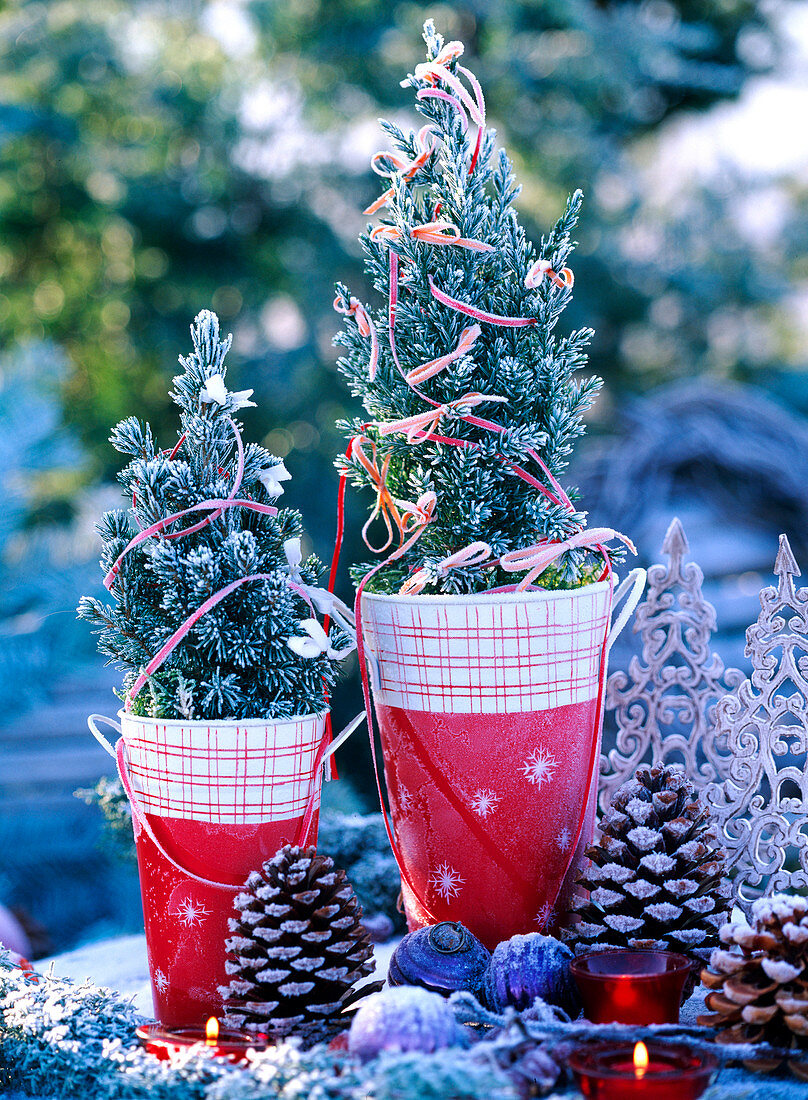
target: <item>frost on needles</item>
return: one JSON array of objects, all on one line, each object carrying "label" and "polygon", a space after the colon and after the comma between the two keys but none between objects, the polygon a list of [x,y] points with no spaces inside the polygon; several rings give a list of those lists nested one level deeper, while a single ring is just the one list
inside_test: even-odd
[{"label": "frost on needles", "polygon": [[[549,480],[528,452],[533,449],[556,479],[564,473],[575,440],[584,432],[583,418],[602,383],[597,377],[579,378],[593,333],[588,327],[562,336],[555,331],[572,292],[565,281],[546,277],[533,289],[524,283],[536,260],[546,260],[553,273],[562,273],[570,258],[583,194],[574,192],[556,225],[537,247],[527,240],[513,204],[519,192],[506,152],[495,150],[495,132],[482,126],[479,154],[474,160],[478,126],[438,92],[455,93],[452,84],[415,73],[402,83],[423,94],[416,105],[430,129],[406,133],[390,122],[381,123],[392,144],[391,154],[376,156],[373,164],[391,190],[379,213],[386,229],[371,228],[361,237],[367,272],[384,302],[366,312],[378,335],[378,365],[372,378],[373,343],[347,287],[338,283],[335,307],[348,316],[335,341],[347,350],[338,363],[354,395],[362,398],[366,416],[341,424],[351,438],[361,434],[377,446],[377,466],[386,468],[386,483],[394,500],[408,502],[431,490],[438,496],[434,516],[405,556],[384,568],[369,584],[369,590],[395,593],[412,570],[425,567],[432,577],[425,592],[479,592],[514,580],[500,569],[456,568],[439,577],[436,563],[475,541],[486,541],[496,557],[543,540],[560,541],[584,529],[586,514],[554,502],[513,472],[514,463],[549,487]],[[463,330],[474,324],[473,318],[438,300],[429,282],[441,293],[487,314],[532,320],[516,328],[481,321],[473,347],[418,386],[423,393],[442,406],[471,392],[506,399],[447,409],[426,436],[411,442],[403,431],[382,434],[380,425],[422,414],[430,408],[401,375],[456,350]],[[545,587],[575,587],[598,577],[604,566],[599,554],[575,548],[543,573],[538,583]],[[490,246],[490,251],[424,240],[424,227],[439,220],[454,227],[443,232]],[[391,252],[399,268],[394,337],[401,370],[395,364],[390,336]],[[357,460],[339,460],[356,487],[378,490],[372,478]],[[434,61],[445,47],[430,20],[424,27],[428,61]],[[501,434],[460,419],[469,412],[505,427]],[[458,56],[444,62],[449,73],[465,81]],[[468,441],[473,447],[435,441],[435,435]],[[378,531],[384,540],[383,524],[377,518],[369,530],[371,542]],[[372,566],[363,563],[354,570],[357,581]],[[416,171],[406,168],[420,158]]]},{"label": "frost on needles", "polygon": [[[305,627],[317,630],[312,608],[290,582],[315,586],[321,566],[315,557],[299,562],[300,513],[285,507],[272,517],[240,505],[220,509],[206,508],[174,521],[126,552],[111,580],[111,606],[87,595],[79,602],[79,616],[97,627],[99,649],[125,671],[124,688],[129,691],[143,668],[195,610],[230,583],[257,573],[267,578],[243,583],[199,619],[133,701],[133,713],[168,718],[276,718],[322,712],[337,675],[338,659],[352,644],[336,625],[319,647]],[[174,379],[173,399],[180,408],[181,431],[169,450],[158,450],[150,426],[130,416],[117,425],[110,438],[115,449],[132,458],[118,476],[130,507],[107,512],[98,527],[103,543],[101,566],[106,575],[137,532],[202,502],[227,499],[238,475],[238,410],[250,405],[251,391],[230,392],[224,383],[230,338],[222,339],[216,314],[203,310],[191,326],[193,353],[179,360],[183,372]],[[281,460],[253,442],[244,446],[243,477],[236,498],[268,506],[284,491],[280,482],[289,478]],[[198,525],[199,529],[177,537],[170,536]]]}]

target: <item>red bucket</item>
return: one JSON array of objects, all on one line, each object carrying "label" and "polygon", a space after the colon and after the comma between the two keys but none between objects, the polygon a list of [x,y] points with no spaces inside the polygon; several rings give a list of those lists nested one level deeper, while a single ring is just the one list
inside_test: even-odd
[{"label": "red bucket", "polygon": [[[169,1027],[203,1025],[209,1016],[223,1016],[221,987],[230,981],[225,969],[225,940],[236,894],[249,875],[286,843],[316,844],[322,763],[357,726],[363,714],[324,750],[326,714],[277,720],[219,721],[212,722],[140,718],[121,711],[120,724],[97,714],[87,719],[93,733],[117,759],[122,780],[132,805],[149,965],[155,1013],[160,1022]],[[115,751],[94,725],[98,720],[114,727],[122,736]]]},{"label": "red bucket", "polygon": [[553,927],[553,911],[577,872],[583,849],[592,839],[602,716],[602,699],[608,649],[639,599],[645,579],[644,570],[634,570],[615,593],[615,602],[631,594],[611,629],[612,589],[606,581],[570,591],[530,591],[458,596],[391,596],[363,593],[361,600],[362,633],[371,672],[406,913],[410,929],[443,920],[461,921],[490,948],[513,935]]}]

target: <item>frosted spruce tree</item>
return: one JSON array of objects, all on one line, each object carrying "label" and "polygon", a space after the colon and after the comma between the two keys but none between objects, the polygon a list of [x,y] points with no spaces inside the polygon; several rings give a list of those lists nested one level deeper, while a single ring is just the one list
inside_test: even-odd
[{"label": "frosted spruce tree", "polygon": [[[82,597],[78,614],[97,628],[99,648],[125,671],[124,685],[135,713],[168,718],[275,718],[323,711],[337,674],[337,663],[353,646],[338,625],[326,635],[315,611],[329,608],[329,595],[315,587],[320,568],[317,558],[300,559],[301,517],[297,511],[273,506],[289,476],[281,460],[254,443],[242,445],[238,410],[251,404],[251,391],[227,391],[225,358],[232,338],[221,339],[216,315],[203,310],[191,326],[193,353],[179,359],[183,372],[174,379],[173,399],[180,408],[181,431],[173,450],[158,451],[150,427],[131,416],[118,424],[109,438],[116,449],[132,459],[118,476],[131,507],[106,513],[98,529],[103,540],[102,569],[114,603],[109,606],[90,596]],[[162,664],[158,655],[173,645]]]},{"label": "frosted spruce tree", "polygon": [[[335,307],[347,320],[336,341],[348,350],[338,363],[354,394],[362,398],[367,417],[343,424],[352,441],[340,466],[357,487],[371,487],[377,499],[364,533],[370,548],[388,555],[423,524],[418,540],[370,581],[369,590],[396,593],[416,569],[426,592],[473,593],[515,581],[497,562],[502,555],[541,541],[560,542],[583,532],[587,515],[575,507],[576,492],[558,484],[575,441],[584,431],[582,419],[601,385],[599,378],[579,378],[593,333],[588,327],[560,337],[555,330],[572,293],[572,272],[567,268],[582,198],[579,190],[569,198],[564,214],[536,249],[526,238],[513,204],[519,192],[505,151],[495,152],[495,132],[485,126],[485,103],[477,80],[460,62],[462,44],[444,42],[429,20],[424,29],[428,60],[402,83],[416,90],[417,108],[427,123],[417,134],[382,122],[394,149],[374,155],[373,166],[388,188],[365,213],[381,213],[382,223],[362,236],[368,274],[386,302],[369,310],[338,283]],[[540,575],[542,587],[574,587],[599,578],[605,565],[600,551],[575,546]],[[442,560],[475,543],[486,543],[488,560],[440,568]],[[354,570],[357,580],[372,566],[363,563]]]}]

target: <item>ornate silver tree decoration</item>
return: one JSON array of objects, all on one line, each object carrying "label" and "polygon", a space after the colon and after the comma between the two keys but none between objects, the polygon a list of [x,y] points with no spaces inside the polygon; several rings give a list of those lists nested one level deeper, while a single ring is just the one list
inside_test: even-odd
[{"label": "ornate silver tree decoration", "polygon": [[764,588],[760,593],[761,612],[756,623],[748,628],[745,652],[753,664],[752,678],[744,680],[737,691],[721,699],[716,709],[716,734],[724,737],[731,756],[728,775],[723,783],[711,786],[706,795],[720,825],[739,905],[748,914],[754,898],[780,891],[794,893],[808,888],[808,588],[795,589],[794,578],[801,575],[785,534],[781,535],[775,569],[779,585]]},{"label": "ornate silver tree decoration", "polygon": [[643,763],[680,763],[698,788],[724,777],[728,768],[727,752],[721,741],[709,737],[717,701],[743,679],[741,671],[725,668],[720,657],[709,649],[716,623],[715,609],[702,595],[703,572],[695,562],[683,562],[690,549],[680,521],[676,517],[669,526],[661,551],[669,557],[667,565],[658,564],[649,569],[647,595],[635,611],[634,631],[642,636],[642,654],[631,658],[628,672],[616,671],[607,680],[606,707],[614,712],[618,729],[615,748],[601,758],[600,809],[605,811],[615,790]]}]

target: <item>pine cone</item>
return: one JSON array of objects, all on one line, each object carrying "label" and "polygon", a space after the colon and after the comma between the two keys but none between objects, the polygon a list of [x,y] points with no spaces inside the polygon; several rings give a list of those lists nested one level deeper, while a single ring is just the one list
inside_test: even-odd
[{"label": "pine cone", "polygon": [[674,950],[706,962],[710,949],[718,943],[717,930],[727,917],[732,886],[723,878],[726,858],[707,809],[679,765],[642,767],[617,790],[601,823],[601,839],[585,853],[591,862],[578,881],[590,894],[573,899],[570,927],[562,930],[562,938],[579,953],[588,949],[636,948]]},{"label": "pine cone", "polygon": [[[725,924],[720,931],[721,946],[712,952],[709,967],[702,971],[701,980],[710,991],[706,998],[706,1006],[713,1014],[699,1017],[698,1024],[719,1029],[717,1037],[725,1043],[768,1043],[779,1048],[808,1049],[808,899],[778,894],[756,901],[752,907],[752,925],[737,921]],[[781,1062],[780,1058],[754,1058],[746,1063],[752,1068],[767,1070],[776,1068]],[[808,1063],[791,1061],[794,1074],[808,1081]]]},{"label": "pine cone", "polygon": [[233,976],[229,986],[219,988],[225,1001],[226,1025],[268,1033],[274,1037],[296,1034],[308,1043],[328,1039],[350,1022],[341,1015],[355,981],[374,970],[373,953],[369,935],[360,922],[362,911],[344,871],[335,869],[332,858],[317,854],[315,847],[303,849],[287,845],[263,865],[262,872],[252,872],[234,903],[239,915],[229,920],[232,935],[225,941],[228,952],[227,972]]}]

